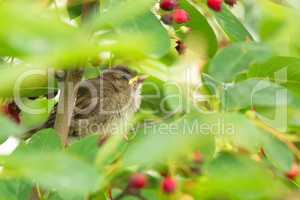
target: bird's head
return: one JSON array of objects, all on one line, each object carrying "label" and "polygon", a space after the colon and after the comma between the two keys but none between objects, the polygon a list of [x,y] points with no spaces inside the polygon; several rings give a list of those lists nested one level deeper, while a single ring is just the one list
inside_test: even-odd
[{"label": "bird's head", "polygon": [[132,91],[140,90],[141,87],[147,77],[148,76],[142,75],[137,75],[137,72],[128,68],[124,66],[115,66],[117,67],[110,68],[104,71],[101,77],[104,81],[110,81],[113,85],[116,90],[120,92],[120,91],[127,90],[134,90]]}]

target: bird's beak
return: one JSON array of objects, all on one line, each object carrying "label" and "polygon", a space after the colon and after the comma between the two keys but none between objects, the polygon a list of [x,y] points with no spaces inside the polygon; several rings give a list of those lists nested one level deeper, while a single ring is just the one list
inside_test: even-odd
[{"label": "bird's beak", "polygon": [[139,75],[141,76],[136,76],[133,78],[129,80],[129,85],[134,85],[143,83],[149,76],[147,75]]}]

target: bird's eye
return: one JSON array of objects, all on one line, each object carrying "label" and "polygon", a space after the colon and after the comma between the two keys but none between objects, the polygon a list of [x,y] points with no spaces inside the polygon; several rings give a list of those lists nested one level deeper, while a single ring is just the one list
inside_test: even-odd
[{"label": "bird's eye", "polygon": [[129,76],[127,75],[123,75],[122,74],[121,79],[129,81],[127,80],[129,80]]}]

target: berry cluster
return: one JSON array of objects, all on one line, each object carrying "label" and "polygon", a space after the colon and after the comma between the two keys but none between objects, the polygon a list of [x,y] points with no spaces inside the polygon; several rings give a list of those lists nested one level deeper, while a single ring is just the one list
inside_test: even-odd
[{"label": "berry cluster", "polygon": [[222,9],[222,5],[224,1],[227,5],[228,5],[232,7],[237,3],[237,0],[207,0],[207,3],[208,7],[217,12],[220,12]]},{"label": "berry cluster", "polygon": [[[174,23],[181,24],[187,23],[190,19],[188,12],[181,8],[180,7],[177,0],[161,0],[160,3],[160,7],[164,12],[161,17],[161,20],[164,24],[169,25],[173,25]],[[175,48],[179,54],[183,54],[184,53],[186,49],[186,45],[180,40],[178,40],[177,39]]]},{"label": "berry cluster", "polygon": [[[149,182],[148,177],[144,174],[140,173],[136,173],[131,176],[131,177],[128,184],[129,190],[132,192],[137,192],[142,189],[148,186]],[[169,194],[170,194],[175,192],[177,187],[177,183],[175,179],[173,177],[169,176],[166,177],[165,176],[161,183],[161,188],[164,193]]]},{"label": "berry cluster", "polygon": [[189,14],[183,9],[179,8],[177,0],[161,0],[160,4],[160,8],[165,11],[171,11],[173,12],[162,15],[161,20],[167,25],[172,25],[174,22],[178,24],[182,24],[188,22],[189,20]]}]

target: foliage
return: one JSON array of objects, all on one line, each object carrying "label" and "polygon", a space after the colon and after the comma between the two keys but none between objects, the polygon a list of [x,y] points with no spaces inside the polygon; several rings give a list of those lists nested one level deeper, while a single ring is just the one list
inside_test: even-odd
[{"label": "foliage", "polygon": [[[78,0],[65,3],[59,0],[28,1],[22,0],[0,1],[0,107],[4,106],[14,98],[21,101],[21,123],[17,124],[8,117],[14,114],[0,108],[0,139],[2,143],[9,137],[20,138],[20,144],[12,154],[0,156],[1,171],[0,176],[0,200],[25,200],[37,195],[39,200],[67,200],[150,199],[207,200],[214,199],[249,200],[298,199],[300,179],[297,172],[293,171],[294,176],[286,176],[300,160],[300,86],[300,30],[297,20],[299,16],[299,5],[296,1],[240,0],[232,7],[223,3],[221,11],[209,9],[206,0],[178,0],[178,8],[185,9],[190,19],[185,23],[164,24],[160,17],[174,12],[159,9],[159,1],[153,0],[128,1],[124,0]],[[53,129],[43,129],[27,140],[23,140],[23,134],[45,122],[58,100],[59,94],[54,98],[46,98],[49,92],[57,91],[61,82],[53,77],[61,71],[84,70],[84,79],[96,78],[102,70],[118,64],[126,65],[142,74],[151,76],[144,84],[142,106],[132,121],[132,127],[127,140],[118,135],[110,137],[104,144],[99,145],[99,136],[94,134],[63,146],[58,133]],[[148,180],[137,191],[130,188],[130,176],[137,173],[147,175],[141,180]],[[170,178],[178,184],[172,185],[172,192],[165,192],[161,184]],[[97,5],[95,14],[86,13],[91,2]],[[201,152],[201,162],[193,156],[195,152]],[[178,40],[183,45],[178,47]]]}]

